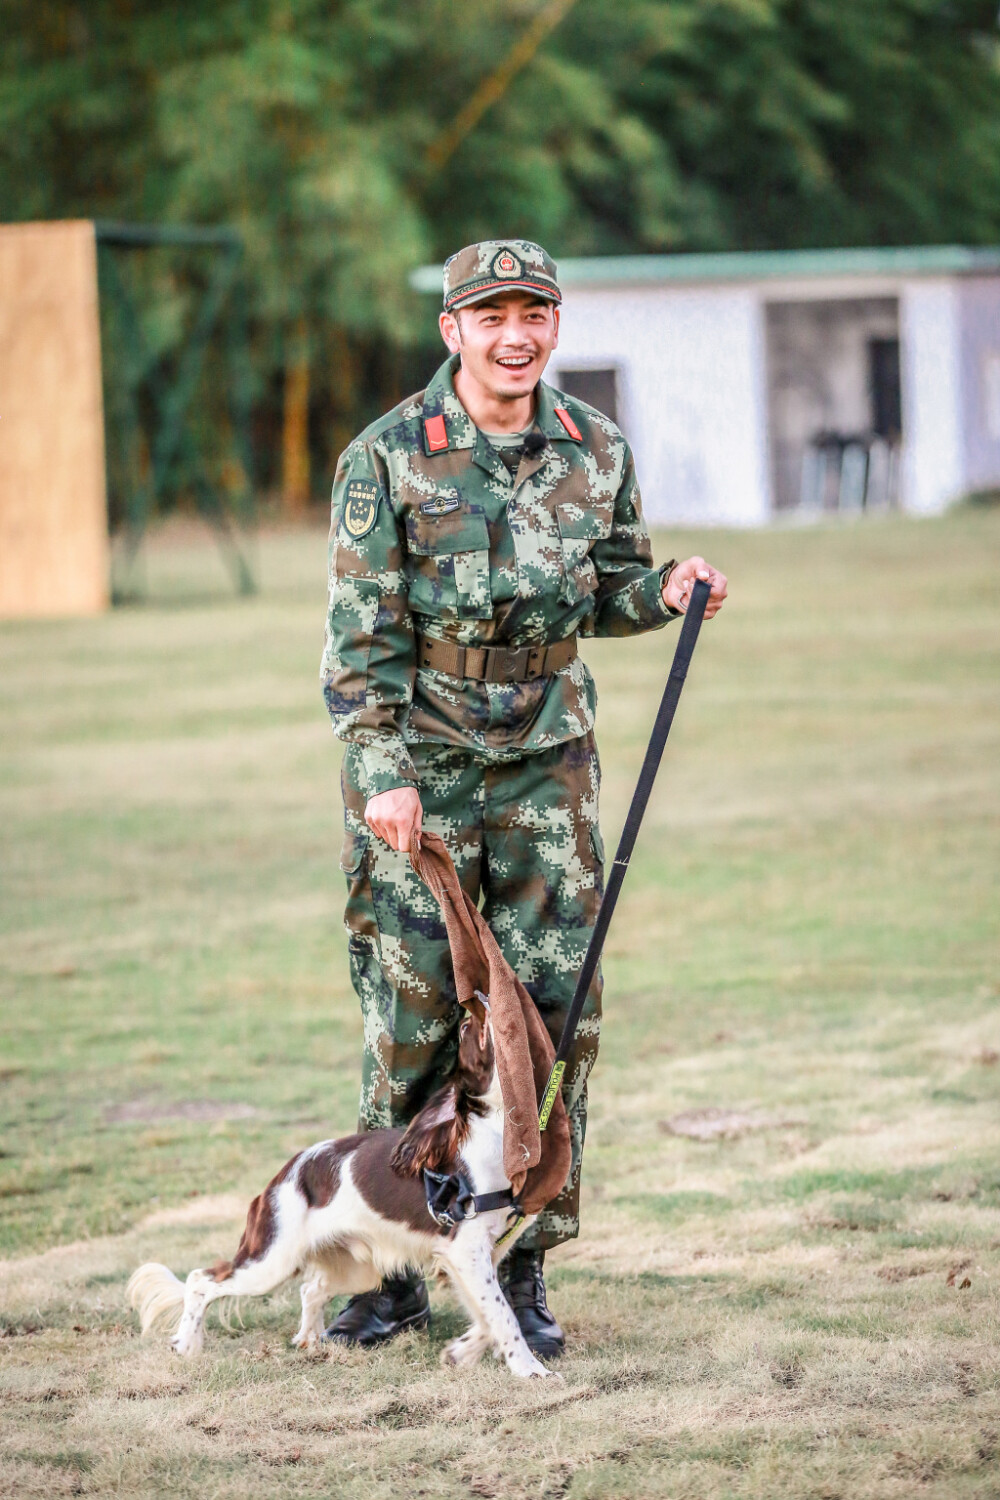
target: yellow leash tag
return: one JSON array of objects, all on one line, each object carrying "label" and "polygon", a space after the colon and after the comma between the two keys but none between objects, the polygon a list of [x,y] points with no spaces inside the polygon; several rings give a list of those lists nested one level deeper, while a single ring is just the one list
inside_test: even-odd
[{"label": "yellow leash tag", "polygon": [[566,1065],[564,1061],[559,1061],[554,1066],[547,1085],[539,1111],[539,1127],[541,1131],[545,1130],[557,1095],[559,1091]]},{"label": "yellow leash tag", "polygon": [[513,1235],[517,1233],[526,1216],[521,1213],[517,1213],[513,1220],[494,1243],[495,1247],[503,1246]]}]

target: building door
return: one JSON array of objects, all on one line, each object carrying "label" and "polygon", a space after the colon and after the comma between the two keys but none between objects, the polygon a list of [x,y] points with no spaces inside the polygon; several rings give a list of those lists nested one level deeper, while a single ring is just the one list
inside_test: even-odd
[{"label": "building door", "polygon": [[851,510],[894,504],[896,496],[901,438],[899,310],[896,298],[843,298],[769,303],[766,308],[769,429],[775,509],[808,511]]},{"label": "building door", "polygon": [[902,431],[900,367],[900,344],[898,338],[872,338],[869,342],[869,381],[872,403],[872,430],[877,436],[892,442],[898,442]]}]

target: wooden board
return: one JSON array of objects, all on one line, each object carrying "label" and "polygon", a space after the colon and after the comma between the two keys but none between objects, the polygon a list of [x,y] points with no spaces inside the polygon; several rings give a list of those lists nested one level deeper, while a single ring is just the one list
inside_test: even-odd
[{"label": "wooden board", "polygon": [[109,602],[109,544],[107,522],[96,249],[93,225],[88,222],[0,225],[0,618],[89,615],[106,609]]}]

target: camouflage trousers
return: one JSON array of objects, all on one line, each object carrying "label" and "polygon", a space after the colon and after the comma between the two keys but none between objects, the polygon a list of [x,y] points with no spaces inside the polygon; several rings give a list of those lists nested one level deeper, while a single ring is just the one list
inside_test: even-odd
[{"label": "camouflage trousers", "polygon": [[[592,733],[502,765],[484,762],[471,751],[428,742],[412,746],[426,827],[444,838],[464,888],[480,907],[504,954],[533,997],[554,1041],[558,1042],[603,892],[603,847],[598,826],[599,761]],[[358,747],[348,746],[342,771],[346,830],[341,865],[348,878],[347,925],[351,973],[365,1024],[360,1129],[405,1125],[450,1074],[456,1062],[459,1009],[446,931],[436,900],[412,871],[407,857],[377,839],[364,822],[364,776]],[[599,973],[592,987],[562,1083],[572,1139],[571,1172],[565,1187],[519,1242],[527,1247],[548,1248],[577,1235],[580,1174],[587,1115],[587,1080],[598,1050],[602,981]]]}]

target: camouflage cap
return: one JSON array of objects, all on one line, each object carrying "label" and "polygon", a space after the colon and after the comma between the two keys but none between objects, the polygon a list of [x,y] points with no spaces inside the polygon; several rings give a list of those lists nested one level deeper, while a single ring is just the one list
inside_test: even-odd
[{"label": "camouflage cap", "polygon": [[498,291],[520,290],[534,293],[558,305],[562,299],[556,278],[557,266],[543,248],[532,242],[518,240],[498,241],[481,242],[464,248],[446,261],[443,274],[445,311],[453,311],[485,299]]}]

